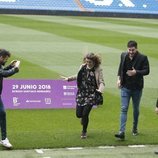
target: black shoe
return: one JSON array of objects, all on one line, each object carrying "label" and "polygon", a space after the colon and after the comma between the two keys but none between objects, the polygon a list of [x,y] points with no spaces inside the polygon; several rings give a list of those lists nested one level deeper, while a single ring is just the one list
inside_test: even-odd
[{"label": "black shoe", "polygon": [[158,154],[158,151],[153,152],[156,154]]},{"label": "black shoe", "polygon": [[125,138],[125,133],[124,132],[120,132],[116,134],[115,133],[115,137],[121,139],[119,140],[124,140]]},{"label": "black shoe", "polygon": [[81,139],[86,139],[87,137],[87,136],[86,132],[82,132],[81,135]]},{"label": "black shoe", "polygon": [[132,132],[133,136],[137,136],[138,134],[138,130],[137,129],[133,129]]}]

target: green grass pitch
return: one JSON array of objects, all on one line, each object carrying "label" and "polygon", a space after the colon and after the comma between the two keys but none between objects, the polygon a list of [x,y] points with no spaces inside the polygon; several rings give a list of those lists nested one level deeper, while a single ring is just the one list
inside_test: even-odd
[{"label": "green grass pitch", "polygon": [[[79,121],[75,116],[75,109],[27,110],[7,110],[7,114],[8,136],[15,149],[53,148],[69,147],[74,146],[85,146],[116,145],[139,144],[158,144],[158,117],[154,112],[156,99],[158,95],[158,19],[141,19],[111,18],[77,17],[44,16],[10,15],[0,15],[0,48],[4,48],[12,52],[12,56],[10,60],[15,59],[21,60],[21,66],[20,73],[12,78],[29,79],[60,79],[60,75],[70,76],[76,73],[82,61],[83,55],[87,52],[95,52],[100,54],[102,58],[102,65],[104,72],[106,87],[104,95],[105,104],[96,109],[93,109],[90,116],[90,121],[88,131],[88,140],[80,140],[81,127]],[[117,132],[119,128],[120,102],[119,97],[119,91],[116,87],[117,71],[121,52],[126,50],[126,43],[132,39],[137,40],[139,50],[149,57],[151,72],[149,76],[145,77],[145,86],[141,103],[141,109],[139,127],[140,136],[134,137],[131,135],[132,121],[132,108],[129,109],[126,133],[126,141],[122,142],[117,141],[114,137],[115,132]]]}]

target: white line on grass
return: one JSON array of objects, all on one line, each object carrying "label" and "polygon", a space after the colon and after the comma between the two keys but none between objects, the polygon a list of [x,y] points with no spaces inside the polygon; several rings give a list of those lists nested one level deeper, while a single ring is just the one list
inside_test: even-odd
[{"label": "white line on grass", "polygon": [[147,146],[144,145],[128,145],[128,147],[133,148],[142,148]]},{"label": "white line on grass", "polygon": [[112,146],[100,146],[97,148],[102,149],[112,149],[116,147]]},{"label": "white line on grass", "polygon": [[71,148],[67,148],[65,149],[72,150],[80,150],[84,148],[82,147],[69,147]]},{"label": "white line on grass", "polygon": [[35,151],[39,154],[43,154],[44,153],[42,149],[35,149]]},{"label": "white line on grass", "polygon": [[[147,147],[145,145],[128,145],[129,148],[140,148]],[[98,146],[99,149],[113,149],[117,147],[114,146]],[[68,147],[65,149],[72,150],[81,150],[85,148],[81,147]],[[45,150],[46,151],[51,149],[42,149],[44,150],[40,149],[35,149],[35,151],[39,154],[43,154]]]}]

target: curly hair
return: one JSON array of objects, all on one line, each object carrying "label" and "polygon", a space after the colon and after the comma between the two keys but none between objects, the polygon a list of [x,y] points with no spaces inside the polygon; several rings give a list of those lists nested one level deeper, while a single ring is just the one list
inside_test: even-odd
[{"label": "curly hair", "polygon": [[84,57],[83,59],[83,63],[86,63],[86,59],[89,59],[93,61],[94,63],[94,67],[97,67],[95,68],[99,67],[100,63],[101,65],[101,60],[100,56],[91,52],[92,53],[87,53]]}]

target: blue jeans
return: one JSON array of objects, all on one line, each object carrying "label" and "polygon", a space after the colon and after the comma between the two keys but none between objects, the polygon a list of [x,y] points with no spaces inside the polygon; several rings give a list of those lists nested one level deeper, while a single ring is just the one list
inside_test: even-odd
[{"label": "blue jeans", "polygon": [[2,140],[3,140],[7,137],[6,130],[6,114],[3,103],[0,95],[0,124],[1,132]]},{"label": "blue jeans", "polygon": [[121,87],[121,109],[120,124],[120,132],[125,132],[126,123],[127,119],[127,115],[130,99],[131,98],[132,98],[133,108],[133,129],[136,130],[137,130],[138,123],[139,111],[140,102],[142,94],[142,90],[131,90],[123,87],[122,89]]}]

